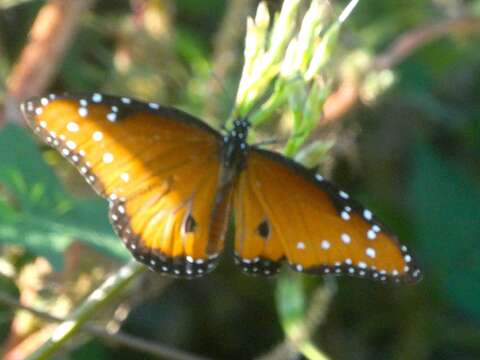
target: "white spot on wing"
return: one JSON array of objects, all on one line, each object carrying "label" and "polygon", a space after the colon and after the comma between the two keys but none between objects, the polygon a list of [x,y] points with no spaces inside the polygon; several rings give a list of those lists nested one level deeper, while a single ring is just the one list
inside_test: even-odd
[{"label": "white spot on wing", "polygon": [[110,153],[105,153],[103,156],[103,162],[107,164],[112,163],[114,159],[113,155]]},{"label": "white spot on wing", "polygon": [[79,131],[79,127],[77,123],[75,122],[69,122],[66,127],[69,132],[77,132]]},{"label": "white spot on wing", "polygon": [[76,147],[76,143],[74,141],[70,140],[66,142],[66,145],[69,149],[74,150]]},{"label": "white spot on wing", "polygon": [[340,192],[339,190],[339,196],[343,198],[344,199],[348,199],[349,197],[349,195],[345,192],[341,190]]},{"label": "white spot on wing", "polygon": [[96,103],[100,103],[101,102],[103,98],[101,94],[97,93],[94,93],[92,96],[92,101]]},{"label": "white spot on wing", "polygon": [[86,117],[88,115],[88,111],[87,108],[83,107],[80,107],[78,110],[78,112],[79,116],[84,117]]},{"label": "white spot on wing", "polygon": [[348,212],[344,211],[342,211],[341,214],[342,219],[346,221],[350,220],[350,214]]},{"label": "white spot on wing", "polygon": [[341,236],[342,243],[343,241],[345,244],[349,244],[351,242],[351,238],[347,233],[343,233]]},{"label": "white spot on wing", "polygon": [[322,240],[321,244],[321,248],[325,250],[329,249],[330,247],[330,242],[326,240]]},{"label": "white spot on wing", "polygon": [[364,209],[363,214],[364,218],[368,221],[370,221],[372,218],[372,212],[370,210],[366,209]]},{"label": "white spot on wing", "polygon": [[298,242],[297,245],[297,249],[302,250],[306,249],[305,248],[305,243],[302,242]]},{"label": "white spot on wing", "polygon": [[358,263],[358,267],[362,269],[366,269],[367,268],[367,264],[365,262],[361,261]]},{"label": "white spot on wing", "polygon": [[370,257],[371,258],[375,258],[376,254],[376,253],[375,249],[374,249],[370,247],[369,246],[366,250],[366,255]]},{"label": "white spot on wing", "polygon": [[92,136],[92,139],[97,142],[102,140],[103,138],[103,133],[100,131],[95,131]]}]

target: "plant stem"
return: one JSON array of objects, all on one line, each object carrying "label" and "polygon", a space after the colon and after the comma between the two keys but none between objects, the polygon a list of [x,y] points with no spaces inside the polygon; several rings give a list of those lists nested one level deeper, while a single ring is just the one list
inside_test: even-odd
[{"label": "plant stem", "polygon": [[92,292],[84,302],[63,322],[54,330],[49,339],[28,358],[30,360],[38,360],[49,359],[55,352],[61,348],[63,344],[73,336],[81,327],[89,319],[103,306],[108,303],[135,278],[143,272],[146,268],[136,261],[132,260],[121,268],[117,273],[108,277],[102,285]]}]

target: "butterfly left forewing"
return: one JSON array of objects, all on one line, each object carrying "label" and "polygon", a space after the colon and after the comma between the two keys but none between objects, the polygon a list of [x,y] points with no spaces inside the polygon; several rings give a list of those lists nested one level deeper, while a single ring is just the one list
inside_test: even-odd
[{"label": "butterfly left forewing", "polygon": [[218,206],[227,200],[215,201],[221,168],[218,154],[221,141],[220,135],[202,122],[178,110],[162,107],[154,103],[145,103],[128,98],[93,94],[84,96],[54,95],[27,101],[22,107],[26,120],[33,129],[46,143],[55,148],[73,164],[98,193],[110,201],[110,216],[115,230],[135,257],[156,270],[180,276],[197,276],[205,274],[215,266],[218,254],[222,251],[225,225],[228,217],[228,208]]},{"label": "butterfly left forewing", "polygon": [[84,96],[58,95],[52,94],[46,97],[32,99],[22,104],[22,109],[28,124],[42,140],[59,151],[61,155],[69,160],[100,195],[108,198],[109,196],[126,197],[134,196],[138,189],[157,186],[156,177],[150,174],[157,174],[190,160],[195,161],[199,154],[217,152],[219,135],[205,124],[182,112],[153,103],[145,103],[129,98],[104,95],[96,93]]},{"label": "butterfly left forewing", "polygon": [[[239,242],[242,238],[244,248],[257,249],[263,247],[261,239],[252,235],[262,222],[267,222],[275,235],[272,239],[277,247],[281,247],[292,268],[298,271],[317,274],[344,274],[370,278],[383,281],[395,281],[416,282],[421,278],[420,273],[406,247],[399,244],[396,238],[372,213],[355,202],[344,192],[336,189],[324,179],[296,163],[278,154],[263,150],[252,148],[247,157],[245,168],[241,176],[250,185],[249,192],[252,204],[249,208],[258,210],[248,212],[243,209],[243,213],[248,219],[248,224],[238,213],[235,218],[242,223],[236,237],[236,248],[239,249]],[[248,208],[240,202],[239,196],[234,209]],[[239,235],[247,229],[249,233],[245,236]]]}]

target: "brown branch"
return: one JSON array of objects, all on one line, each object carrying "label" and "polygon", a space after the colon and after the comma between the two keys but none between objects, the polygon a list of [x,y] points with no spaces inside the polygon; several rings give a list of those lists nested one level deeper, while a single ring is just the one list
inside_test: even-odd
[{"label": "brown branch", "polygon": [[[440,38],[451,34],[468,35],[475,33],[480,32],[480,18],[472,18],[472,17],[453,20],[447,20],[434,24],[422,25],[406,32],[400,35],[384,53],[377,55],[373,61],[371,67],[367,71],[381,70],[391,68],[397,65],[419,48]],[[336,120],[346,113],[350,108],[356,104],[359,98],[359,82],[355,82],[350,79],[346,79],[333,94],[331,94],[324,107],[324,117],[321,123],[322,125]]]},{"label": "brown branch", "polygon": [[322,120],[319,125],[323,126],[330,122],[334,121],[344,115],[351,107],[355,105],[358,99],[359,95],[359,88],[357,82],[352,79],[345,79],[340,85],[327,99],[324,105],[323,116]]},{"label": "brown branch", "polygon": [[[82,328],[83,331],[109,342],[128,347],[140,351],[161,357],[180,360],[205,360],[205,358],[195,355],[163,345],[155,344],[137,337],[120,332],[112,334],[106,331],[100,326],[92,324],[86,323]],[[50,314],[22,304],[10,296],[0,292],[0,303],[15,309],[21,309],[29,312],[41,319],[50,322],[64,322],[65,319],[54,316]]]},{"label": "brown branch", "polygon": [[50,0],[40,10],[31,28],[28,41],[12,70],[7,83],[7,95],[5,101],[3,114],[0,114],[0,126],[4,123],[6,119],[17,121],[21,118],[19,110],[19,104],[30,97],[45,92],[50,83],[67,48],[79,26],[82,15],[93,5],[93,0]]},{"label": "brown branch", "polygon": [[424,25],[411,30],[399,36],[392,44],[387,51],[382,54],[378,55],[374,61],[374,68],[377,70],[392,68],[409,56],[417,49],[444,36],[452,34],[461,34],[465,35],[480,31],[480,18],[459,18],[461,19],[449,20],[434,24]]}]

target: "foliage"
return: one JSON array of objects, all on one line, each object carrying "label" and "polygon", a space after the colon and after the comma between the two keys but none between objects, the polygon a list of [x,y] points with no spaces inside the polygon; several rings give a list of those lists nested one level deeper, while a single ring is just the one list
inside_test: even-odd
[{"label": "foliage", "polygon": [[[480,319],[480,311],[477,300],[480,296],[480,268],[476,265],[480,256],[480,249],[477,245],[480,234],[480,213],[477,208],[480,201],[480,190],[468,172],[450,161],[441,159],[433,150],[425,145],[419,145],[416,150],[415,163],[411,187],[412,218],[416,237],[422,238],[422,249],[423,253],[429,254],[425,264],[434,270],[431,275],[437,277],[445,296],[465,311]],[[434,264],[442,264],[441,268]]]},{"label": "foliage", "polygon": [[37,146],[24,130],[12,125],[4,129],[0,134],[0,162],[3,166],[0,170],[0,181],[5,187],[4,191],[5,197],[0,200],[0,241],[23,246],[33,253],[46,257],[58,270],[63,260],[63,254],[72,241],[79,239],[109,254],[127,259],[127,254],[114,235],[106,216],[107,210],[105,203],[99,199],[91,200],[78,200],[63,190],[51,168],[47,166],[37,150]]}]

